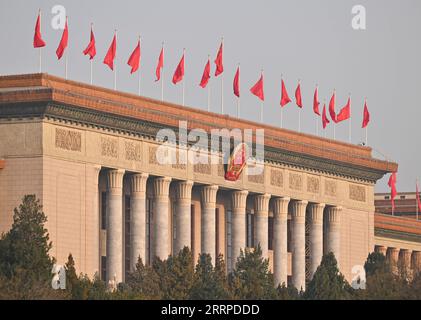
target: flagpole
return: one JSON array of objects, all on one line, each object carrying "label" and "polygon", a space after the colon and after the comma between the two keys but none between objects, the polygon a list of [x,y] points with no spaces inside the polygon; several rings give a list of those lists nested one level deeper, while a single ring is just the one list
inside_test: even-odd
[{"label": "flagpole", "polygon": [[[368,146],[368,123],[365,127],[365,145]],[[366,104],[367,99],[365,97],[365,106]]]},{"label": "flagpole", "polygon": [[[117,67],[115,63],[114,66],[114,90],[117,90],[117,78],[116,71]],[[117,43],[117,29],[115,29],[115,37]],[[115,61],[115,56],[114,59]]]},{"label": "flagpole", "polygon": [[90,83],[92,86],[93,82],[93,59],[91,59],[90,62]]},{"label": "flagpole", "polygon": [[[161,72],[161,101],[164,101],[164,60],[162,65]],[[163,43],[162,41],[162,48],[163,58],[165,59],[164,41]]]},{"label": "flagpole", "polygon": [[[42,73],[42,47],[39,47],[39,73]],[[41,24],[42,18],[41,13],[41,9],[39,9],[39,15],[40,19],[38,20],[40,20],[39,27],[41,33],[41,28],[42,22]]]},{"label": "flagpole", "polygon": [[318,120],[316,117],[315,122],[316,137],[318,134]]},{"label": "flagpole", "polygon": [[[140,65],[139,63],[138,74],[138,93],[139,97],[141,93],[141,78],[140,69]],[[139,50],[141,50],[141,37],[139,34]]]},{"label": "flagpole", "polygon": [[416,202],[415,200],[416,204],[416,220],[418,220],[418,214],[419,216],[418,207],[418,198],[419,194],[418,183],[418,178],[416,178],[416,192],[417,190],[415,198]]},{"label": "flagpole", "polygon": [[66,81],[68,77],[68,59],[67,57],[68,55],[66,50],[65,57],[65,77]]},{"label": "flagpole", "polygon": [[[224,74],[222,71],[221,78],[221,114],[224,114],[224,100],[223,96],[224,97],[223,93],[224,89],[223,91],[224,85],[223,86],[224,81],[223,83],[224,78]],[[221,40],[222,48],[224,47],[224,39],[222,36]],[[223,52],[222,50],[222,54],[223,56]]]},{"label": "flagpole", "polygon": [[[210,112],[211,95],[211,93],[210,82],[209,84],[208,82],[208,102],[207,111]],[[208,62],[210,66],[210,55],[208,55]]]},{"label": "flagpole", "polygon": [[[280,123],[280,127],[283,128],[283,107],[281,104],[281,110]],[[282,84],[283,74],[281,74],[281,88],[282,88]],[[282,89],[281,90],[281,98],[279,99],[282,99]]]},{"label": "flagpole", "polygon": [[352,139],[351,133],[352,127],[351,123],[352,125],[351,109],[352,104],[351,103],[351,93],[349,94],[350,104],[350,110],[349,125],[349,143],[351,143]]},{"label": "flagpole", "polygon": [[[185,74],[183,74],[182,93],[182,106],[186,105],[185,104]],[[185,47],[183,50],[183,54],[184,60],[185,62]]]},{"label": "flagpole", "polygon": [[[263,112],[264,102],[262,99],[261,103],[261,107],[260,120],[262,124],[263,122]],[[261,74],[262,80],[264,76],[264,72],[262,68],[261,73]]]},{"label": "flagpole", "polygon": [[[298,121],[298,132],[301,132],[301,111],[302,107],[300,107]],[[300,79],[298,79],[298,84],[300,87]]]},{"label": "flagpole", "polygon": [[[240,93],[239,96],[237,98],[237,118],[240,118]],[[240,75],[240,62],[238,65],[238,71]],[[238,83],[238,86],[240,86],[240,83]],[[239,80],[240,82],[240,79]]]}]

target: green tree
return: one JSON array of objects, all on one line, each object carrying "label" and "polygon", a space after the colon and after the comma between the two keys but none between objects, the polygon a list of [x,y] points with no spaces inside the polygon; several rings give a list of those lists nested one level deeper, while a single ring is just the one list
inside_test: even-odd
[{"label": "green tree", "polygon": [[260,246],[259,246],[253,250],[251,250],[246,248],[245,251],[241,250],[240,255],[237,259],[236,267],[230,276],[230,285],[232,292],[233,298],[238,299],[274,299],[278,296],[273,284],[273,276],[269,271],[269,264],[268,260],[263,258]]},{"label": "green tree", "polygon": [[336,259],[333,253],[328,254],[323,256],[321,263],[314,274],[312,280],[308,283],[307,288],[304,294],[304,299],[317,300],[335,300],[350,299],[351,297],[352,289],[346,281],[343,275],[339,271]]},{"label": "green tree", "polygon": [[66,298],[60,290],[55,290],[51,289],[52,269],[55,260],[49,257],[49,252],[52,246],[47,229],[44,226],[47,220],[39,200],[33,195],[25,195],[19,208],[14,208],[13,223],[11,229],[7,233],[2,235],[0,241],[0,284],[0,295],[16,299]]},{"label": "green tree", "polygon": [[[140,299],[161,299],[163,295],[161,289],[160,282],[160,278],[157,273],[152,267],[144,265],[142,259],[139,257],[135,270],[129,274],[127,278],[126,283],[130,289],[133,293],[135,298]],[[162,263],[160,260],[158,263]]]},{"label": "green tree", "polygon": [[279,284],[276,290],[277,292],[277,299],[282,300],[297,300],[301,299],[301,297],[300,292],[293,286],[286,287],[284,283],[283,283],[281,287]]},{"label": "green tree", "polygon": [[366,273],[366,290],[360,293],[360,297],[364,299],[386,300],[391,299],[400,299],[404,296],[407,283],[396,274],[393,273],[384,255],[379,253],[370,253],[364,266]]},{"label": "green tree", "polygon": [[198,300],[223,299],[228,298],[229,294],[227,286],[227,282],[225,272],[222,268],[226,268],[223,262],[222,255],[219,255],[217,259],[215,268],[213,268],[210,254],[200,254],[196,267],[192,287],[190,293],[190,299]]}]

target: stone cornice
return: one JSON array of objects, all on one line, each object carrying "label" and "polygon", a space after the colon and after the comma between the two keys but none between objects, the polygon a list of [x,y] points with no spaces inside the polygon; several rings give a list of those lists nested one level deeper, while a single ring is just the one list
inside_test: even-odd
[{"label": "stone cornice", "polygon": [[278,128],[189,108],[129,94],[79,83],[44,74],[0,77],[0,118],[12,118],[44,117],[61,121],[68,121],[150,138],[155,138],[157,132],[162,128],[172,128],[178,133],[178,120],[186,120],[191,127],[204,129],[209,132],[213,129],[227,128],[254,129],[265,129],[265,161],[291,166],[358,180],[370,183],[374,183],[386,173],[395,170],[398,166],[394,163],[377,160],[371,157],[371,149]]}]

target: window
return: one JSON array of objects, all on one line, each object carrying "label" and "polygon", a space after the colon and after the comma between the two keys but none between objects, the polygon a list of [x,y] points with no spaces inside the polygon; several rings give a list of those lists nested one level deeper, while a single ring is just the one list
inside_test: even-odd
[{"label": "window", "polygon": [[254,246],[254,216],[251,212],[247,212],[246,220],[247,240],[246,246],[249,247],[249,248]]},{"label": "window", "polygon": [[226,243],[227,247],[226,260],[228,272],[231,272],[233,268],[231,260],[232,256],[232,212],[230,211],[226,211]]},{"label": "window", "polygon": [[269,250],[273,250],[273,217],[269,217],[268,220],[268,248]]},{"label": "window", "polygon": [[215,257],[217,257],[219,253],[220,249],[219,251],[219,208],[216,208],[215,211],[215,227],[216,225],[215,234]]},{"label": "window", "polygon": [[101,256],[101,280],[106,281],[106,267],[107,257],[105,256]]},{"label": "window", "polygon": [[126,195],[124,199],[125,203],[124,210],[124,240],[125,240],[124,244],[125,250],[124,254],[125,260],[125,274],[127,278],[129,271],[130,273],[130,242],[131,232],[130,228],[131,218],[131,213],[130,202],[131,200],[129,195]]},{"label": "window", "polygon": [[151,235],[152,214],[152,202],[150,198],[147,198],[146,203],[146,260],[148,260],[144,262],[144,264],[151,263],[152,250]]},{"label": "window", "polygon": [[106,228],[106,212],[107,196],[107,192],[102,192],[101,195],[101,229],[105,230]]}]

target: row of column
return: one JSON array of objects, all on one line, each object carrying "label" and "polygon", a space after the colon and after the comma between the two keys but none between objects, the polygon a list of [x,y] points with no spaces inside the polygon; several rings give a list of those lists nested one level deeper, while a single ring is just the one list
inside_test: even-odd
[{"label": "row of column", "polygon": [[388,247],[380,245],[376,245],[375,251],[384,255],[392,268],[392,271],[397,271],[399,266],[410,272],[414,271],[415,272],[421,272],[421,251],[414,251],[410,249],[405,249],[393,247]]},{"label": "row of column", "polygon": [[[287,247],[288,235],[287,231],[288,208],[291,201],[291,227],[292,283],[296,288],[305,290],[306,272],[305,254],[306,232],[305,227],[307,206],[309,210],[309,242],[310,258],[309,271],[311,275],[315,272],[320,263],[324,251],[333,252],[339,261],[339,223],[341,207],[326,207],[328,225],[325,251],[323,247],[323,213],[326,205],[318,203],[309,203],[304,200],[292,200],[286,197],[273,197],[273,269],[275,284],[287,283],[288,255]],[[109,170],[107,176],[108,185],[107,212],[107,281],[114,279],[117,283],[123,281],[123,233],[122,190],[124,170]],[[145,262],[146,254],[146,185],[149,174],[143,173],[131,174],[131,227],[130,264],[133,269],[139,256]],[[169,190],[171,177],[158,177],[153,179],[154,198],[153,211],[154,219],[153,228],[152,254],[162,259],[166,259],[170,253],[168,237],[170,229],[169,222]],[[191,248],[191,198],[193,181],[179,181],[176,186],[177,199],[176,206],[176,235],[174,247],[176,253],[186,245]],[[216,233],[215,216],[217,185],[201,186],[201,252],[210,254],[214,263],[216,247],[215,239]],[[241,249],[246,248],[246,206],[248,191],[231,191],[232,215],[231,265],[234,266]],[[270,194],[254,195],[255,233],[254,243],[261,245],[263,258],[268,258],[268,232],[269,202],[272,198]]]}]

